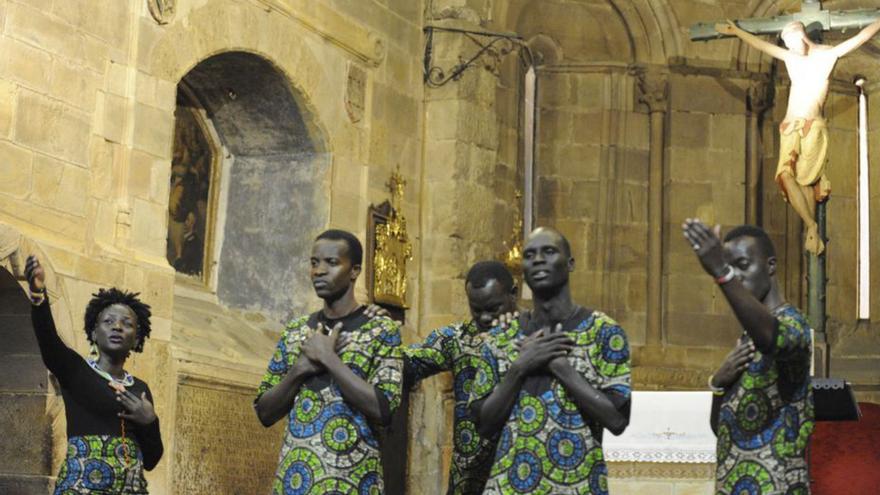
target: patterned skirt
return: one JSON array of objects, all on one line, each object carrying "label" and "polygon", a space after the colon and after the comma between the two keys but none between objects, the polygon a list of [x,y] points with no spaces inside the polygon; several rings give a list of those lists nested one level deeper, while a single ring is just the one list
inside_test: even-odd
[{"label": "patterned skirt", "polygon": [[142,454],[136,442],[129,438],[103,435],[69,437],[67,455],[57,479],[54,495],[139,495],[148,494],[146,481],[143,474],[143,465]]}]

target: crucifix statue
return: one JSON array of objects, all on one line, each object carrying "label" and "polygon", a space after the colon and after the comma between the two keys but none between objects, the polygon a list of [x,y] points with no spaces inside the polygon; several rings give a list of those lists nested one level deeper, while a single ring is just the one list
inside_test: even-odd
[{"label": "crucifix statue", "polygon": [[[829,78],[839,58],[857,49],[880,31],[880,9],[834,12],[823,10],[818,0],[803,0],[801,13],[764,19],[751,19],[721,22],[710,28],[708,24],[699,24],[691,27],[691,39],[701,40],[729,36],[736,36],[752,47],[784,62],[791,80],[791,86],[786,115],[780,127],[780,156],[775,177],[784,197],[803,220],[805,228],[805,250],[817,256],[825,250],[816,219],[816,204],[825,200],[830,192],[830,183],[824,173],[828,140],[823,110],[829,87]],[[820,44],[811,40],[807,33],[834,29],[863,28],[858,34],[835,46]],[[785,48],[758,38],[755,34],[771,34],[780,33]]]}]

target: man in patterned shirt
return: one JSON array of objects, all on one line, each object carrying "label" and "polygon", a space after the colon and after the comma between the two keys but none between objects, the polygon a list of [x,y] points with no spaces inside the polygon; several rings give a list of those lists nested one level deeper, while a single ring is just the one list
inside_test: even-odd
[{"label": "man in patterned shirt", "polygon": [[[313,246],[311,258],[311,277],[315,293],[325,302],[322,310],[289,323],[278,344],[259,389],[255,408],[262,425],[269,427],[287,414],[289,419],[272,488],[274,495],[288,495],[312,493],[350,493],[381,494],[383,489],[377,429],[390,423],[392,413],[400,402],[402,369],[403,365],[399,327],[387,317],[369,318],[354,297],[354,286],[361,269],[362,249],[360,242],[349,231],[329,230],[318,236]],[[336,341],[340,334],[346,337],[341,345]]]},{"label": "man in patterned shirt", "polygon": [[534,295],[534,311],[505,329],[499,327],[492,330],[481,350],[482,365],[473,383],[469,409],[477,421],[478,431],[486,438],[501,432],[485,494],[607,494],[607,471],[601,446],[603,428],[620,435],[628,424],[630,396],[630,357],[625,333],[614,321],[603,313],[578,306],[572,301],[568,279],[575,266],[568,242],[558,231],[540,227],[529,235],[523,253],[524,276]]},{"label": "man in patterned shirt", "polygon": [[716,493],[722,495],[746,493],[797,495],[809,493],[809,476],[805,453],[814,425],[814,412],[810,378],[811,331],[803,315],[783,298],[775,278],[777,260],[772,242],[762,228],[751,226],[739,226],[728,233],[721,242],[719,226],[713,231],[697,219],[687,219],[683,225],[684,235],[691,244],[704,269],[716,280],[744,330],[738,346],[708,382],[715,395],[713,402],[713,427],[717,436]]},{"label": "man in patterned shirt", "polygon": [[493,441],[480,437],[467,411],[467,405],[472,381],[478,369],[484,362],[477,358],[478,351],[485,335],[503,315],[516,311],[516,287],[511,275],[502,263],[495,261],[483,261],[475,264],[467,273],[465,286],[472,319],[466,322],[460,322],[433,331],[423,343],[414,345],[404,351],[408,360],[410,375],[414,383],[447,370],[452,373],[454,402],[453,433],[453,448],[448,489],[447,493],[457,495],[476,495],[481,493],[488,477],[494,446]]}]

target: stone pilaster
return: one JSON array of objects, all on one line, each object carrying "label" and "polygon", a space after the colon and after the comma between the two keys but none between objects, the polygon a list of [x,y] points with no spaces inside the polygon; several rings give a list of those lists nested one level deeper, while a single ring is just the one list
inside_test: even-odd
[{"label": "stone pilaster", "polygon": [[650,114],[649,188],[648,211],[648,269],[647,326],[646,345],[657,346],[662,345],[663,305],[663,277],[662,250],[664,215],[663,187],[664,187],[665,126],[668,103],[668,80],[665,74],[654,71],[640,71],[638,75],[639,97],[640,101],[648,106]]}]

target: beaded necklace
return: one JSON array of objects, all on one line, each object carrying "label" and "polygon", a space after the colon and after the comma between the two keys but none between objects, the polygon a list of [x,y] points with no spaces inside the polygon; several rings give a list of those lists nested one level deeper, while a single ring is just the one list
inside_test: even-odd
[{"label": "beaded necklace", "polygon": [[87,359],[87,362],[92,369],[94,371],[99,375],[112,383],[117,383],[125,387],[130,387],[134,385],[134,377],[126,371],[123,371],[124,375],[122,379],[117,379],[104,370],[99,367],[97,361],[92,359]]}]

